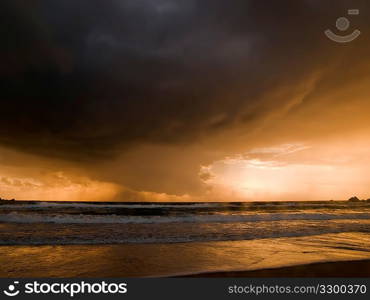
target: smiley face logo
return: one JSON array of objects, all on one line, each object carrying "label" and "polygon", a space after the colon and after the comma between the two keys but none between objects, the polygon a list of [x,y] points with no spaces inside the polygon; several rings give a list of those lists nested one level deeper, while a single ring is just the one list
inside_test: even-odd
[{"label": "smiley face logo", "polygon": [[11,297],[16,296],[18,295],[20,291],[15,289],[17,288],[14,286],[19,283],[18,281],[14,281],[14,283],[9,285],[8,288],[8,290],[3,290],[4,294]]},{"label": "smiley face logo", "polygon": [[[333,32],[329,29],[325,31],[326,36],[333,41],[339,43],[348,43],[355,40],[356,39],[360,36],[361,32],[357,29],[355,30],[351,33],[343,36],[344,35],[338,35]],[[343,32],[349,29],[350,25],[350,21],[345,17],[341,17],[337,19],[336,23],[336,27],[338,30]],[[352,9],[348,10],[348,15],[359,15],[359,10],[357,9]]]}]

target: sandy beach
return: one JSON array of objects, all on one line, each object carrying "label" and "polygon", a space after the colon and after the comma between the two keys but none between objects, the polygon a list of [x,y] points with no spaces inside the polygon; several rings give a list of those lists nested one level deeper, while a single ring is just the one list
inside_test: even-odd
[{"label": "sandy beach", "polygon": [[75,245],[18,245],[0,246],[0,277],[53,277],[57,278],[74,277],[172,277],[193,274],[197,277],[362,277],[370,276],[370,255],[368,249],[369,234],[359,233],[342,233],[312,236],[236,241],[210,242],[141,244]]},{"label": "sandy beach", "polygon": [[275,277],[282,278],[286,277],[290,278],[305,277],[315,278],[322,277],[337,277],[335,278],[344,277],[370,277],[370,260],[362,260],[358,261],[350,261],[338,262],[318,263],[301,265],[297,266],[277,268],[249,271],[227,272],[219,272],[195,274],[180,277],[205,278],[264,278]]}]

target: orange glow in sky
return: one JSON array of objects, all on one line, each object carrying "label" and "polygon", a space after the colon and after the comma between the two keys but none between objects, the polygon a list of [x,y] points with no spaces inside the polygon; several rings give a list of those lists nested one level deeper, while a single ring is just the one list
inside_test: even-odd
[{"label": "orange glow in sky", "polygon": [[206,174],[204,182],[209,186],[210,192],[214,197],[233,198],[252,201],[275,200],[344,200],[356,194],[364,198],[369,196],[370,179],[367,175],[368,171],[367,165],[362,163],[367,160],[365,148],[346,148],[336,144],[328,146],[307,147],[303,145],[296,145],[292,144],[253,150],[242,156],[230,157],[202,168],[201,173]]}]

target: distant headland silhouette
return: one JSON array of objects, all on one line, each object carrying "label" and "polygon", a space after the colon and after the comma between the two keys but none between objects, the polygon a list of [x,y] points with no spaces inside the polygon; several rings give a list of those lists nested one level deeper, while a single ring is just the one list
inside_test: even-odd
[{"label": "distant headland silhouette", "polygon": [[0,201],[4,201],[8,202],[11,201],[16,201],[16,199],[4,199],[0,197]]}]

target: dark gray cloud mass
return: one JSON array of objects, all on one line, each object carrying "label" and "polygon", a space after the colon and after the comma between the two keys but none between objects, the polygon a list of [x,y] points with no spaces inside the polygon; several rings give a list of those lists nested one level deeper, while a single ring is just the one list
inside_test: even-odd
[{"label": "dark gray cloud mass", "polygon": [[[236,0],[232,1],[210,0],[127,0],[33,1],[5,0],[0,3],[1,35],[0,95],[1,99],[0,144],[21,150],[45,155],[55,155],[70,159],[109,157],[117,150],[143,142],[160,143],[176,143],[193,141],[201,137],[235,125],[251,122],[267,112],[270,106],[259,102],[265,92],[283,84],[293,86],[324,63],[334,53],[321,31],[347,8],[348,1],[336,1],[333,9],[333,1],[256,1]],[[364,1],[359,1],[360,6],[366,5]]]}]

